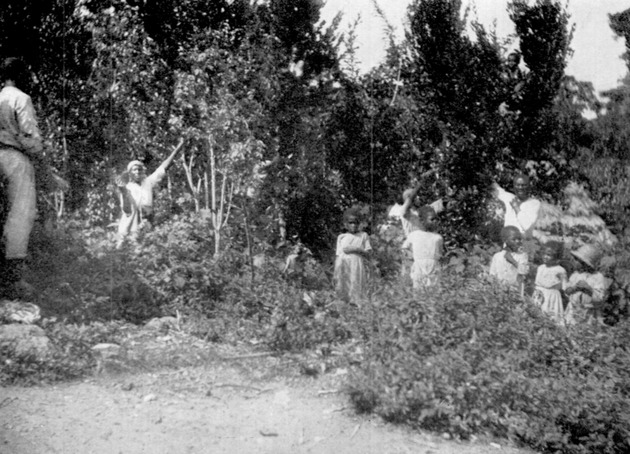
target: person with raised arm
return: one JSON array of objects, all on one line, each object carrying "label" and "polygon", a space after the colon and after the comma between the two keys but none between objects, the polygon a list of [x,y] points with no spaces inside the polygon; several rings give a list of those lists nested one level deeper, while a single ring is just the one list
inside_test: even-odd
[{"label": "person with raised arm", "polygon": [[500,187],[497,183],[493,183],[492,188],[495,196],[504,203],[505,207],[504,227],[513,226],[517,228],[521,233],[525,241],[531,239],[536,222],[538,218],[541,204],[539,200],[531,197],[531,185],[529,177],[521,173],[515,176],[513,182],[513,194]]},{"label": "person with raised arm", "polygon": [[181,150],[184,143],[183,138],[171,153],[154,172],[147,176],[145,163],[135,159],[129,163],[125,172],[115,180],[119,191],[122,214],[118,226],[118,248],[122,245],[127,236],[135,237],[140,228],[151,224],[153,220],[153,189],[164,177],[168,169],[172,164],[174,159]]}]

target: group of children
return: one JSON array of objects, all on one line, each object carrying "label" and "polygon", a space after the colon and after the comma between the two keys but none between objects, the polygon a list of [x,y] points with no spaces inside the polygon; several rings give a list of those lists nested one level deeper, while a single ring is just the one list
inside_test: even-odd
[{"label": "group of children", "polygon": [[[591,321],[602,322],[600,305],[605,299],[609,285],[604,275],[597,270],[601,253],[597,246],[587,244],[572,252],[573,263],[568,265],[564,258],[563,243],[550,241],[541,246],[541,263],[536,269],[534,278],[534,267],[523,247],[523,234],[516,226],[505,226],[501,233],[503,248],[492,257],[488,274],[503,284],[514,287],[523,297],[530,298],[557,323],[570,325],[580,321]],[[391,214],[400,218],[405,239],[402,245],[403,251],[409,251],[413,261],[410,267],[405,267],[403,258],[403,272],[409,275],[414,289],[426,289],[438,284],[440,277],[440,260],[443,254],[443,237],[435,231],[437,213],[442,206],[441,202],[423,206],[414,211],[410,209],[417,190],[408,190],[403,195],[404,201],[402,205],[397,205]],[[357,212],[348,209],[344,216],[345,232],[338,236],[334,275],[335,287],[339,298],[359,304],[366,298],[368,290],[368,258],[372,250],[368,234],[360,228],[360,219]],[[573,271],[569,276],[567,268]]]},{"label": "group of children", "polygon": [[[558,324],[571,325],[579,321],[602,322],[601,305],[606,297],[609,284],[605,276],[597,270],[601,252],[596,245],[586,244],[571,253],[574,263],[569,263],[564,260],[564,248],[562,242],[550,241],[541,246],[541,263],[536,270],[531,297],[536,304]],[[514,287],[524,296],[530,293],[526,290],[530,273],[530,265],[528,255],[522,249],[522,235],[516,227],[508,226],[502,229],[501,235],[504,248],[493,256],[489,273],[501,282]],[[567,268],[574,269],[569,277]]]},{"label": "group of children", "polygon": [[[400,220],[405,239],[402,245],[403,254],[409,253],[413,260],[411,266],[406,266],[406,261],[403,257],[403,272],[409,274],[414,289],[424,289],[437,285],[440,274],[440,262],[443,252],[443,237],[435,231],[437,214],[444,207],[441,200],[412,211],[412,204],[419,187],[403,192],[403,203],[396,205],[390,215]],[[337,242],[334,275],[335,288],[339,298],[359,304],[366,297],[368,289],[368,266],[366,261],[372,250],[368,235],[360,227],[358,213],[351,209],[344,214],[344,224],[346,231],[338,237]]]}]

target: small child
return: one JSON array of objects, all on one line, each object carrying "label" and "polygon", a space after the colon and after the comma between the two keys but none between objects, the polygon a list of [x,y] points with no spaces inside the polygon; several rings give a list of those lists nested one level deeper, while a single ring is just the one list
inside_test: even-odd
[{"label": "small child", "polygon": [[359,231],[359,223],[358,214],[353,210],[348,210],[344,216],[346,233],[342,233],[337,240],[334,275],[335,289],[339,298],[348,302],[359,303],[366,296],[368,287],[368,266],[365,259],[369,256],[372,249],[367,233]]},{"label": "small child", "polygon": [[[416,196],[421,187],[420,184],[415,187],[404,191],[402,195],[403,202],[402,206],[397,204],[393,206],[388,215],[390,217],[396,218],[400,219],[405,236],[407,236],[413,231],[418,230],[422,230],[422,218],[420,215],[419,210],[423,208],[422,206],[416,207]],[[437,214],[444,210],[444,203],[442,199],[439,199],[429,205],[428,206],[434,210],[435,214]]]},{"label": "small child", "polygon": [[596,246],[587,244],[582,246],[576,250],[571,252],[576,262],[576,269],[571,275],[568,282],[566,293],[569,297],[569,301],[565,313],[565,324],[573,324],[579,321],[602,323],[601,309],[600,307],[607,295],[610,286],[605,276],[600,272],[595,271],[601,256],[600,250]]},{"label": "small child", "polygon": [[440,268],[439,261],[443,254],[443,239],[441,235],[434,232],[436,213],[432,207],[428,206],[424,206],[419,209],[418,215],[421,222],[422,230],[415,230],[409,233],[402,247],[411,249],[413,260],[410,273],[414,289],[424,288],[437,285],[439,281]]},{"label": "small child", "polygon": [[[402,204],[396,204],[390,210],[388,215],[390,219],[396,219],[400,221],[404,236],[405,241],[412,232],[420,230],[425,230],[423,226],[423,221],[419,212],[422,207],[417,204],[417,195],[423,184],[419,183],[412,188],[406,189],[402,195]],[[408,275],[413,265],[413,258],[406,248],[402,246],[402,258],[401,275],[404,276]],[[442,198],[429,205],[434,211],[437,214],[444,210],[444,204]],[[430,170],[421,175],[421,179],[431,174],[434,170]]]},{"label": "small child", "polygon": [[563,251],[563,247],[562,243],[554,241],[549,241],[543,246],[542,253],[542,263],[537,269],[533,299],[541,308],[543,312],[547,313],[556,323],[561,324],[564,320],[564,308],[562,294],[567,285],[567,271],[559,264]]},{"label": "small child", "polygon": [[525,278],[529,272],[528,257],[527,253],[523,251],[522,245],[523,241],[523,237],[519,229],[514,226],[506,226],[501,231],[501,237],[504,245],[503,250],[498,252],[493,256],[490,267],[489,274],[495,277],[502,282],[508,284],[517,288],[522,296],[524,295],[524,286]]}]

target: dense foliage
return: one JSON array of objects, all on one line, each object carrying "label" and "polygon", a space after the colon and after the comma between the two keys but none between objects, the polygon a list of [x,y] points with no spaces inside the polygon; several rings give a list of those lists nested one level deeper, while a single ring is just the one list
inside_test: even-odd
[{"label": "dense foliage", "polygon": [[582,326],[574,330],[559,328],[535,307],[514,294],[480,281],[451,277],[442,288],[419,299],[404,291],[389,288],[375,294],[371,307],[375,328],[367,342],[366,354],[352,389],[353,400],[359,409],[377,412],[389,420],[408,423],[416,427],[449,433],[465,438],[476,433],[488,433],[522,442],[544,452],[584,453],[591,452],[624,452],[629,450],[627,421],[630,416],[630,402],[627,386],[628,322],[605,329]]},{"label": "dense foliage", "polygon": [[[580,84],[563,76],[571,37],[568,15],[556,0],[513,1],[508,8],[515,25],[527,73],[520,103],[502,114],[499,107],[514,95],[505,75],[506,42],[477,23],[470,23],[458,0],[416,0],[409,6],[409,29],[401,43],[392,38],[387,61],[364,76],[352,70],[353,34],[341,35],[336,20],[329,24],[319,22],[321,2],[315,0],[255,2],[150,1],[57,0],[48,5],[10,0],[1,17],[0,53],[25,57],[36,76],[29,88],[37,104],[48,145],[46,152],[52,163],[71,181],[72,189],[64,198],[46,198],[59,216],[76,213],[92,225],[107,226],[117,215],[110,181],[135,156],[154,168],[181,137],[186,140],[183,160],[171,171],[165,215],[191,210],[211,209],[213,236],[229,228],[228,210],[233,205],[248,211],[250,223],[272,243],[297,236],[319,256],[326,255],[338,231],[341,211],[355,202],[370,203],[376,212],[395,201],[403,188],[428,169],[435,170],[420,193],[427,201],[445,195],[449,200],[448,235],[459,243],[469,241],[484,222],[482,210],[491,178],[506,184],[515,168],[531,173],[539,190],[552,200],[566,181],[580,172],[569,164],[581,147],[591,147],[592,138],[576,136],[585,126],[581,114],[589,87],[575,95]],[[470,228],[460,229],[463,219]]]},{"label": "dense foliage", "polygon": [[[387,267],[400,267],[400,254],[384,237],[374,236],[375,256],[374,269],[389,279],[374,277],[371,298],[359,307],[339,302],[330,290],[329,268],[309,257],[304,272],[293,276],[281,273],[285,252],[268,250],[265,261],[253,263],[243,251],[243,243],[232,242],[220,260],[215,257],[213,243],[201,234],[206,227],[193,216],[183,216],[166,222],[143,238],[141,244],[115,251],[96,229],[89,236],[78,226],[67,225],[67,236],[47,238],[48,250],[37,257],[41,267],[33,266],[31,272],[41,297],[39,303],[46,318],[43,325],[58,353],[44,361],[0,351],[0,359],[5,365],[0,381],[24,383],[72,378],[88,373],[95,363],[89,348],[97,342],[124,342],[122,319],[139,324],[157,315],[177,315],[188,333],[210,342],[247,342],[275,352],[311,352],[300,362],[304,373],[316,374],[336,366],[351,367],[350,395],[358,410],[375,412],[389,420],[465,438],[479,433],[508,438],[544,452],[626,452],[628,436],[628,335],[627,307],[624,317],[608,318],[609,326],[580,325],[567,329],[556,325],[531,303],[485,279],[484,273],[494,249],[474,248],[450,252],[441,286],[430,292],[415,293]],[[230,237],[239,238],[239,232],[230,232]]]},{"label": "dense foliage", "polygon": [[[507,185],[515,169],[529,172],[540,197],[554,201],[569,178],[587,184],[608,225],[617,235],[628,229],[628,80],[609,93],[605,111],[590,85],[564,75],[571,37],[570,19],[559,1],[512,1],[509,6],[526,69],[519,101],[502,108],[515,94],[505,75],[505,55],[515,44],[468,20],[460,0],[414,0],[409,7],[409,27],[402,42],[392,39],[386,62],[363,76],[353,69],[352,33],[344,38],[333,24],[319,22],[319,0],[221,1],[175,0],[55,0],[49,3],[9,0],[0,17],[0,54],[24,56],[36,76],[30,87],[46,138],[46,156],[73,185],[69,194],[39,194],[59,221],[57,230],[33,232],[29,280],[37,286],[38,302],[48,320],[43,326],[60,353],[47,363],[1,350],[2,383],[79,377],[95,365],[89,349],[94,342],[119,340],[118,320],[139,324],[159,315],[182,315],[189,332],[208,341],[248,341],[278,352],[309,350],[322,365],[342,361],[356,369],[351,394],[357,408],[397,421],[466,438],[478,432],[507,437],[546,452],[628,452],[628,308],[625,302],[630,258],[622,243],[618,248],[617,292],[604,309],[608,326],[565,329],[555,326],[532,305],[482,279],[494,246],[481,246],[497,238],[486,205],[491,180]],[[440,228],[448,245],[444,285],[434,293],[417,295],[400,278],[400,241],[378,233],[384,211],[418,175],[430,170],[419,196],[428,203],[441,196],[449,203]],[[119,213],[111,178],[132,158],[141,158],[153,169],[182,138],[185,148],[156,199],[156,226],[122,249],[114,249],[112,225]],[[362,203],[374,245],[372,299],[364,308],[338,302],[331,290],[332,251],[344,208]],[[284,259],[298,240],[310,250],[305,270],[297,275],[282,274]],[[611,17],[614,31],[628,40],[627,11]],[[581,114],[590,109],[598,116],[589,121]]]}]

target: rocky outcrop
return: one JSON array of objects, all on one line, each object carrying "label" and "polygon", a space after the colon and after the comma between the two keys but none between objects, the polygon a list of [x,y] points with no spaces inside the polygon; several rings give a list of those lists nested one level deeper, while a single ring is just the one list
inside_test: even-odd
[{"label": "rocky outcrop", "polygon": [[8,351],[17,356],[29,356],[31,355],[40,360],[49,356],[55,349],[41,327],[32,324],[41,318],[40,313],[40,308],[34,304],[25,302],[2,300],[0,304],[0,335],[0,348]]},{"label": "rocky outcrop", "polygon": [[49,339],[46,335],[43,329],[35,325],[14,323],[10,324],[0,325],[0,348],[7,348],[19,356],[27,356],[32,355],[41,360],[49,356],[54,350],[54,349]]}]

